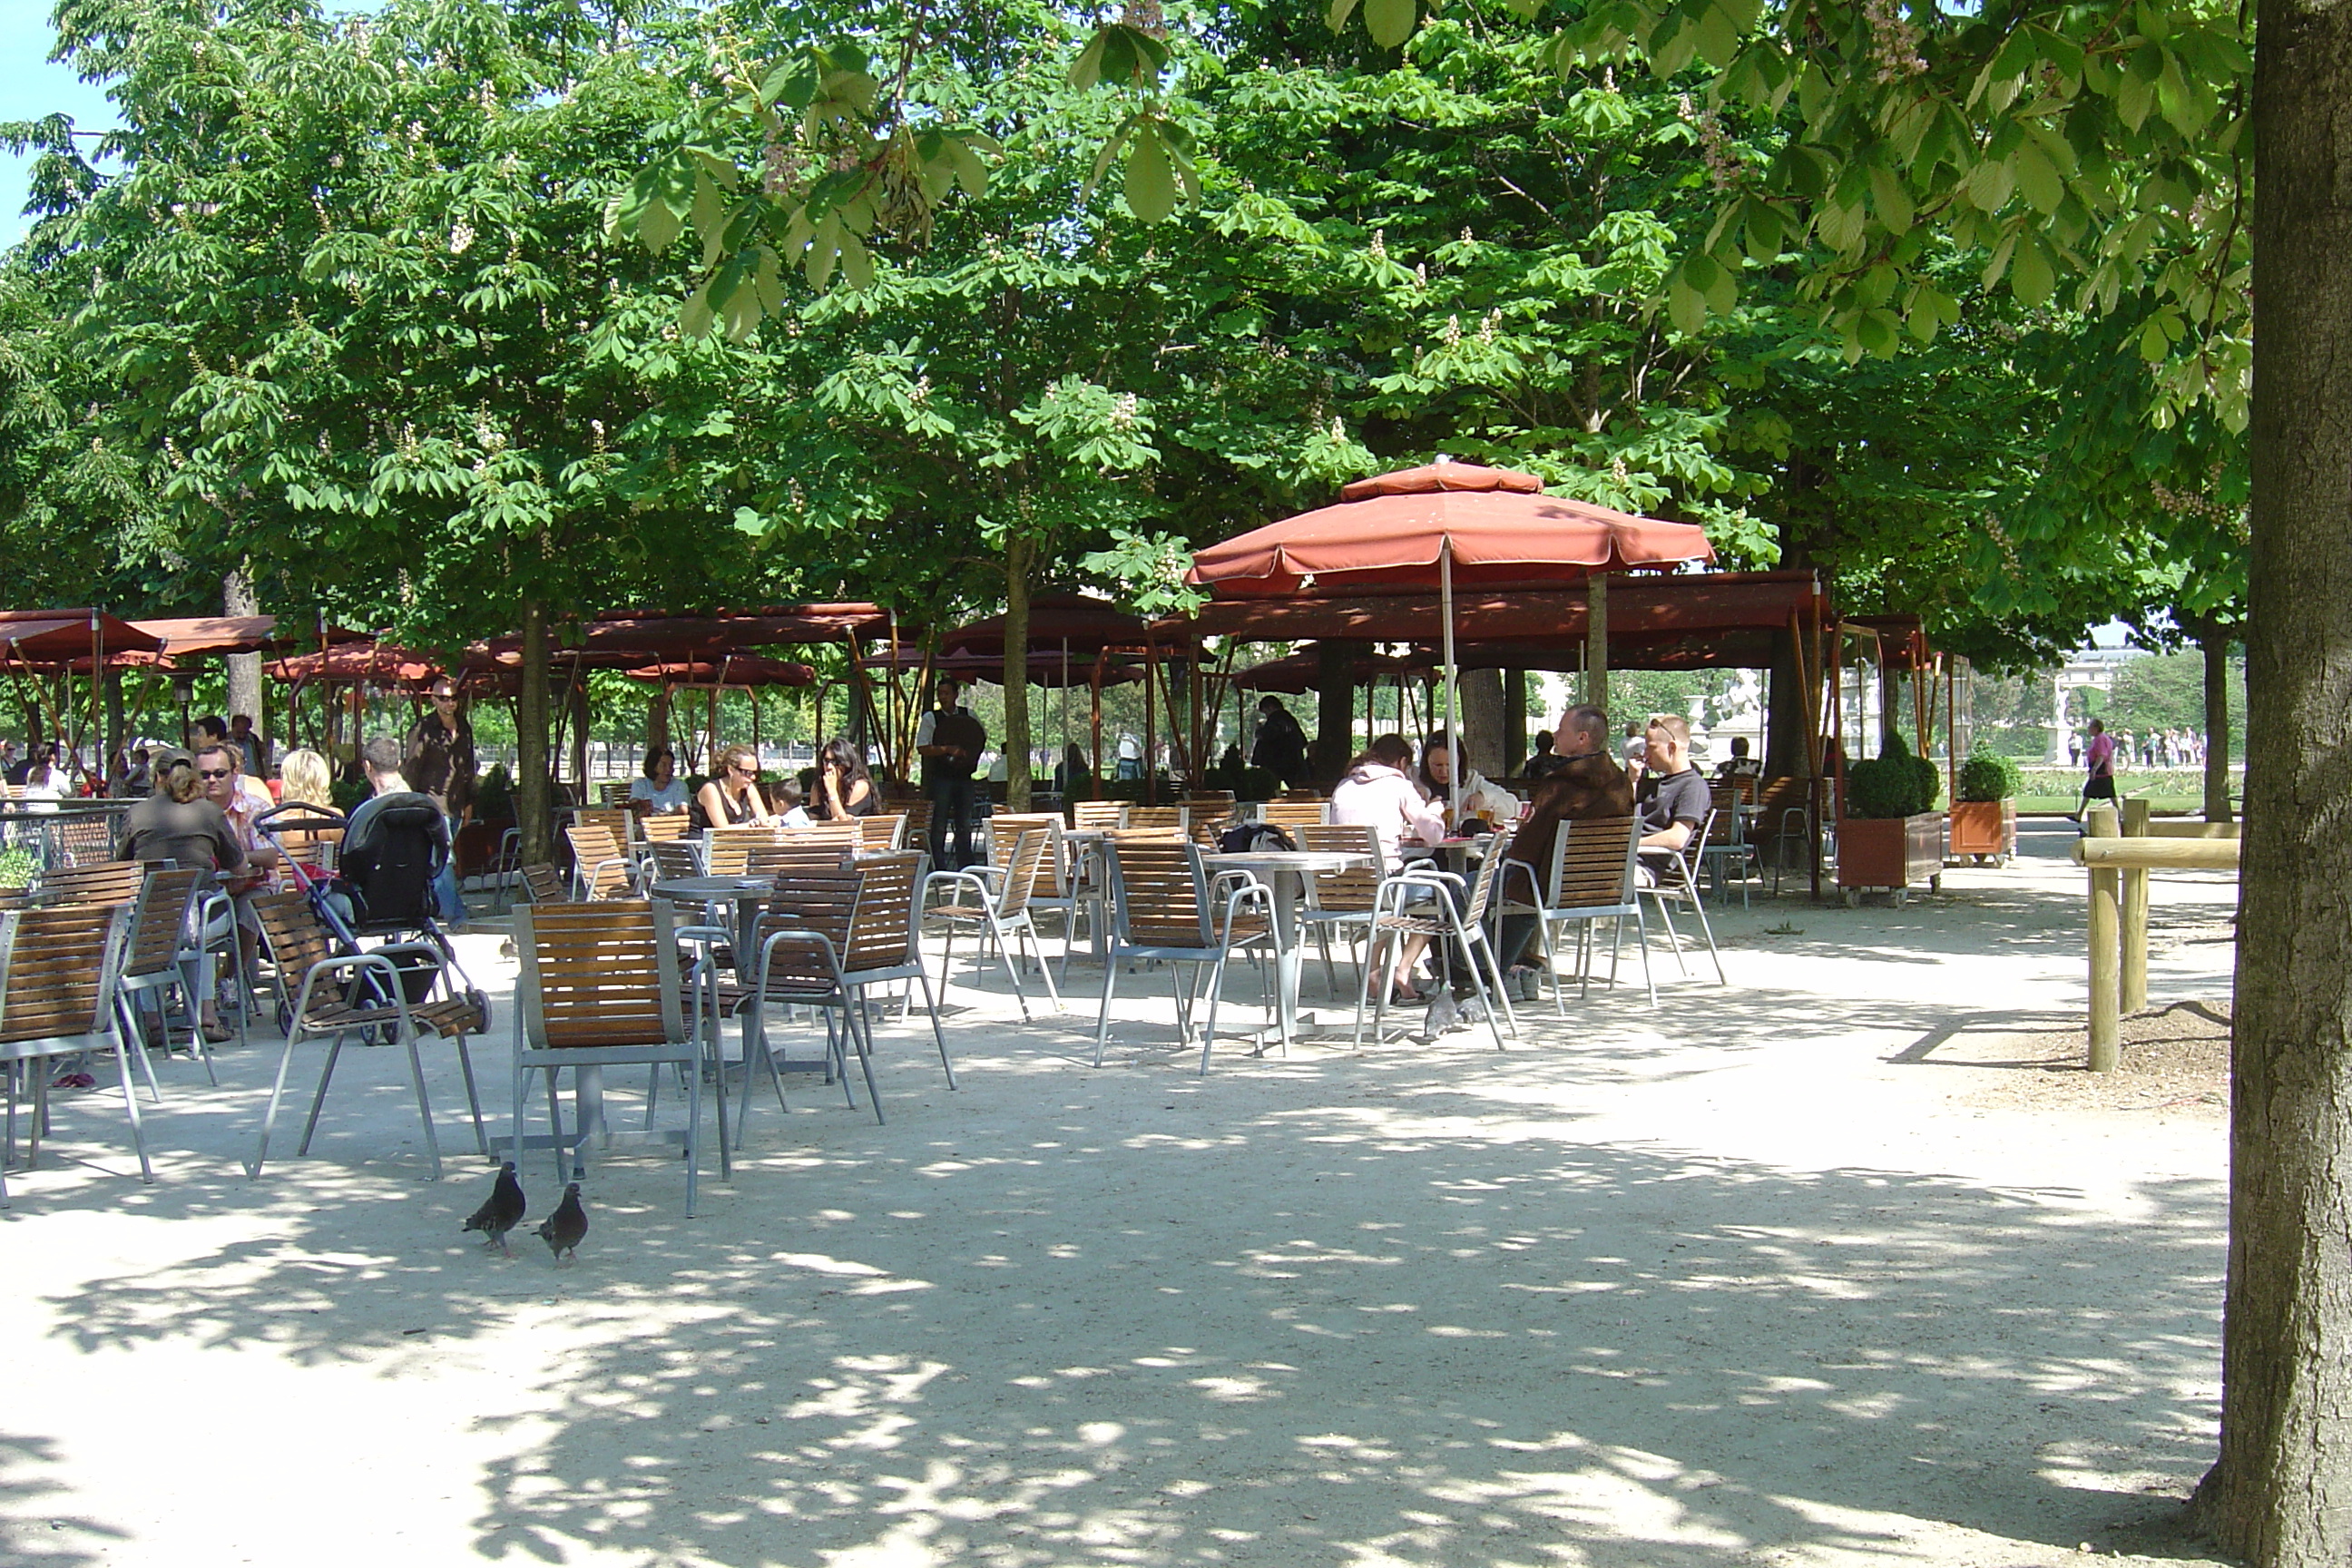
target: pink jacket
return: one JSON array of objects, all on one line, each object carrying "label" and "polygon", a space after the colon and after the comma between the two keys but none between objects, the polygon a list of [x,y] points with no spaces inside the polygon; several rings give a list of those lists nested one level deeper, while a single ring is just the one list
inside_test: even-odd
[{"label": "pink jacket", "polygon": [[1352,771],[1333,791],[1331,818],[1334,825],[1364,825],[1375,827],[1384,859],[1393,865],[1399,839],[1408,834],[1430,843],[1444,837],[1444,817],[1438,806],[1425,799],[1418,784],[1401,770],[1370,763]]}]

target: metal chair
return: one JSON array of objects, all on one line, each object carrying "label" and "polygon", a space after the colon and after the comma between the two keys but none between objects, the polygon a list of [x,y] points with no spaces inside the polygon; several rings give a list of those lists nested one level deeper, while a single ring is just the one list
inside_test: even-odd
[{"label": "metal chair", "polygon": [[[932,871],[924,880],[925,914],[948,921],[940,992],[943,999],[951,973],[953,936],[959,924],[982,925],[996,942],[1024,1021],[1032,1017],[1015,963],[1011,938],[1016,933],[1024,938],[1034,954],[1056,1013],[1063,1005],[1031,914],[1031,898],[1052,854],[1054,833],[1048,826],[1026,827],[1012,844],[1000,885],[992,889],[988,879],[976,870]],[[934,889],[950,889],[950,902],[929,903]],[[970,890],[970,901],[960,901],[958,889]]]},{"label": "metal chair", "polygon": [[756,826],[711,827],[702,837],[703,856],[708,876],[741,878],[746,875],[747,858],[753,847],[778,843],[780,836],[774,827]]},{"label": "metal chair", "polygon": [[1188,822],[1186,808],[1180,805],[1162,806],[1136,805],[1128,806],[1122,815],[1119,826],[1124,829],[1185,829]]},{"label": "metal chair", "polygon": [[[1213,898],[1200,847],[1179,839],[1120,837],[1107,844],[1104,861],[1113,916],[1093,1066],[1100,1067],[1108,1038],[1110,1007],[1120,961],[1136,959],[1190,966],[1195,993],[1205,967],[1210,999],[1202,1034],[1201,1075],[1207,1071],[1214,1037],[1213,1028],[1226,963],[1234,953],[1256,950],[1272,954],[1275,940],[1273,890],[1247,873],[1237,874],[1221,901]],[[1180,975],[1173,980],[1181,1049],[1190,1042],[1194,997]],[[1269,984],[1265,994],[1271,1022],[1286,1051],[1289,1029]]]},{"label": "metal chair", "polygon": [[563,829],[573,854],[574,886],[578,889],[581,901],[594,902],[634,896],[635,862],[607,827],[599,824],[573,825]]},{"label": "metal chair", "polygon": [[1753,779],[1744,777],[1714,783],[1710,787],[1713,813],[1701,857],[1710,881],[1727,903],[1728,890],[1736,871],[1743,909],[1748,906],[1749,888],[1756,866],[1756,847],[1748,841],[1742,807],[1744,797],[1753,797]]},{"label": "metal chair", "polygon": [[[1509,834],[1497,833],[1465,889],[1464,878],[1425,863],[1416,864],[1380,882],[1358,1004],[1355,1042],[1360,1044],[1364,1011],[1382,939],[1400,950],[1408,937],[1425,936],[1434,944],[1449,987],[1454,954],[1459,950],[1498,1050],[1504,1049],[1503,1025],[1517,1038],[1517,1023],[1496,952],[1486,928],[1505,866]],[[1373,1010],[1374,1038],[1380,1040],[1390,991],[1384,984]]]},{"label": "metal chair", "polygon": [[564,904],[573,901],[570,883],[553,864],[523,865],[519,871],[527,903],[533,905]]},{"label": "metal chair", "polygon": [[1305,826],[1328,825],[1329,821],[1329,802],[1319,798],[1301,800],[1286,798],[1265,801],[1257,807],[1257,820],[1295,831]]},{"label": "metal chair", "polygon": [[[689,1021],[668,906],[659,901],[614,900],[598,904],[534,906],[516,911],[515,938],[520,965],[516,994],[512,1134],[508,1140],[518,1162],[529,1148],[553,1150],[559,1184],[582,1178],[589,1127],[563,1128],[559,1073],[635,1064],[678,1069],[685,1077],[689,1110],[683,1133],[656,1132],[651,1095],[642,1132],[606,1134],[613,1139],[680,1144],[686,1168],[686,1214],[692,1218],[698,1206],[706,1047]],[[528,1079],[533,1072],[545,1073],[551,1132],[546,1135],[524,1134]],[[725,1073],[715,1073],[721,1176],[732,1175],[726,1129]]]},{"label": "metal chair", "polygon": [[252,902],[282,983],[293,988],[286,1039],[248,1174],[257,1179],[263,1168],[296,1049],[304,1040],[324,1038],[329,1046],[296,1154],[307,1155],[343,1043],[351,1034],[389,1029],[405,1050],[434,1181],[440,1178],[442,1163],[417,1042],[425,1030],[456,1044],[478,1151],[487,1158],[489,1152],[467,1037],[488,1028],[487,1003],[478,995],[455,995],[440,948],[425,942],[387,943],[362,952],[338,952],[333,934],[302,894],[288,893],[257,897]]},{"label": "metal chair", "polygon": [[100,1050],[112,1053],[143,1181],[155,1179],[145,1144],[124,1035],[117,1023],[114,984],[133,910],[129,904],[78,903],[20,908],[0,913],[0,1060],[7,1073],[5,1141],[0,1141],[0,1203],[7,1200],[5,1169],[14,1158],[19,1094],[29,1066],[34,1084],[27,1168],[37,1163],[40,1138],[48,1126],[48,1061]]},{"label": "metal chair", "polygon": [[906,841],[904,836],[908,819],[904,814],[879,815],[855,819],[858,831],[858,850],[867,853],[893,852],[902,848]]},{"label": "metal chair", "polygon": [[1655,904],[1682,973],[1689,973],[1669,905],[1684,904],[1695,914],[1708,952],[1717,971],[1718,984],[1728,984],[1714,939],[1704,900],[1697,884],[1697,873],[1716,815],[1711,809],[1706,818],[1689,835],[1681,849],[1671,854],[1660,866],[1652,856],[1656,881],[1637,890]]},{"label": "metal chair", "polygon": [[1341,871],[1318,872],[1307,879],[1304,900],[1296,918],[1315,932],[1330,994],[1339,996],[1331,956],[1330,937],[1335,929],[1348,929],[1351,942],[1358,927],[1367,942],[1364,963],[1370,963],[1370,944],[1384,867],[1377,829],[1370,826],[1303,824],[1289,830],[1298,835],[1301,849],[1369,855],[1370,867]]},{"label": "metal chair", "polygon": [[143,896],[136,907],[117,984],[120,1021],[139,1053],[152,1089],[161,1100],[144,1047],[140,1015],[142,998],[154,1000],[159,1038],[169,1054],[169,1001],[173,991],[179,992],[189,1026],[191,1051],[203,1065],[212,1084],[219,1082],[202,1026],[199,976],[181,962],[183,943],[200,884],[211,879],[202,870],[159,865],[149,873]]},{"label": "metal chair", "polygon": [[[1611,985],[1614,986],[1622,919],[1633,918],[1640,935],[1645,985],[1652,1006],[1656,999],[1638,885],[1639,817],[1613,817],[1560,823],[1547,875],[1538,889],[1528,867],[1514,861],[1506,866],[1501,913],[1534,916],[1551,980],[1556,1016],[1566,1016],[1559,973],[1555,964],[1554,927],[1570,923],[1579,924],[1580,996],[1589,994],[1592,928],[1603,919],[1612,922]],[[1528,903],[1511,902],[1514,889],[1526,889]]]},{"label": "metal chair", "polygon": [[1115,829],[1119,827],[1126,806],[1124,803],[1108,800],[1076,801],[1071,805],[1072,826],[1080,829]]}]

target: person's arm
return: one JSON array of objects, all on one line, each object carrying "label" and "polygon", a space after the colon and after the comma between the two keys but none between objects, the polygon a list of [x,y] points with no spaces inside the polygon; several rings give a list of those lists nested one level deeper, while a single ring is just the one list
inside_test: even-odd
[{"label": "person's arm", "polygon": [[745,800],[751,809],[753,822],[764,826],[772,825],[780,819],[770,810],[756,782],[746,784]]},{"label": "person's arm", "polygon": [[714,778],[706,782],[696,793],[694,800],[700,806],[705,821],[712,827],[723,826],[728,822],[723,793]]},{"label": "person's arm", "polygon": [[866,814],[874,800],[875,791],[869,780],[861,778],[854,781],[850,788],[842,798],[843,815],[856,816]]}]

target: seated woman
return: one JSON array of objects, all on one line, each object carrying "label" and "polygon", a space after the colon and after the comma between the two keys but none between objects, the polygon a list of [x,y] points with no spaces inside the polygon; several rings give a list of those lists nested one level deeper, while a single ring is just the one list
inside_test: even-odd
[{"label": "seated woman", "polygon": [[[1446,837],[1443,816],[1425,797],[1420,786],[1404,770],[1412,760],[1412,748],[1402,737],[1392,734],[1380,737],[1354,762],[1332,793],[1331,821],[1336,825],[1370,826],[1378,837],[1384,868],[1393,867],[1401,839],[1410,836],[1423,842],[1435,842]],[[1408,978],[1426,945],[1426,938],[1413,935],[1403,943],[1387,976],[1393,998],[1400,1003],[1417,1003],[1425,999],[1412,988]]]},{"label": "seated woman", "polygon": [[[210,873],[243,871],[248,861],[237,834],[218,805],[207,798],[193,760],[184,751],[167,749],[160,752],[153,767],[154,793],[133,805],[124,817],[121,856],[127,860],[164,860],[180,868]],[[205,1040],[221,1044],[231,1033],[219,1018],[214,972],[215,959],[212,945],[226,935],[233,918],[226,906],[215,906],[213,921],[202,930],[194,929],[205,907],[201,900],[191,907],[189,937],[205,944],[192,984],[199,1002],[199,1025]]]},{"label": "seated woman", "polygon": [[684,782],[677,776],[675,753],[667,746],[656,745],[648,750],[644,760],[641,777],[631,782],[628,809],[638,815],[668,816],[688,811],[688,793]]},{"label": "seated woman", "polygon": [[776,822],[757,785],[758,765],[751,747],[736,743],[719,752],[711,777],[696,793],[689,810],[691,831],[698,835],[714,826],[770,826]]},{"label": "seated woman", "polygon": [[881,792],[874,784],[856,746],[845,737],[836,737],[826,742],[818,757],[817,778],[807,805],[811,819],[837,822],[876,815],[881,810]]},{"label": "seated woman", "polygon": [[1461,785],[1460,805],[1464,817],[1483,816],[1494,823],[1507,825],[1517,821],[1521,806],[1517,797],[1485,779],[1468,762],[1465,747],[1444,730],[1433,731],[1423,749],[1419,780],[1432,801],[1442,807],[1450,803],[1452,784],[1458,769]]}]

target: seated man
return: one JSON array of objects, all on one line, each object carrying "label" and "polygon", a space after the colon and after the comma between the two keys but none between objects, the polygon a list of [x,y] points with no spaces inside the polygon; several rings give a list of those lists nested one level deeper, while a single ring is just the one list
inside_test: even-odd
[{"label": "seated man", "polygon": [[1688,721],[1675,715],[1657,715],[1651,718],[1645,732],[1645,771],[1635,795],[1636,810],[1643,820],[1642,859],[1646,879],[1653,886],[1664,879],[1672,856],[1684,850],[1691,837],[1706,822],[1713,802],[1707,783],[1688,760]]},{"label": "seated man", "polygon": [[1717,767],[1714,776],[1718,781],[1728,781],[1743,778],[1760,778],[1762,765],[1751,758],[1749,743],[1745,736],[1735,736],[1730,739],[1728,759]]},{"label": "seated man", "polygon": [[[1609,726],[1605,712],[1595,705],[1571,708],[1557,726],[1550,760],[1532,784],[1530,808],[1511,841],[1497,891],[1506,901],[1540,904],[1549,891],[1541,883],[1549,873],[1555,843],[1561,823],[1634,816],[1633,793],[1624,769],[1608,754]],[[1507,968],[1507,984],[1520,1000],[1534,997],[1538,971],[1526,959],[1538,925],[1535,915],[1504,915],[1498,931],[1497,958]]]},{"label": "seated man", "polygon": [[[373,794],[352,811],[338,861],[343,880],[366,896],[375,907],[352,911],[361,923],[412,925],[434,912],[436,901],[431,895],[432,878],[446,861],[450,844],[447,819],[432,797],[412,790],[403,773],[404,752],[400,741],[381,734],[365,743],[361,759]],[[425,861],[408,863],[419,840],[400,841],[403,829],[415,829],[421,835]]]}]

